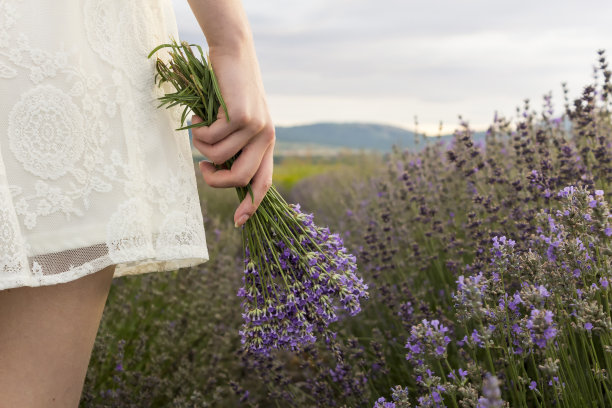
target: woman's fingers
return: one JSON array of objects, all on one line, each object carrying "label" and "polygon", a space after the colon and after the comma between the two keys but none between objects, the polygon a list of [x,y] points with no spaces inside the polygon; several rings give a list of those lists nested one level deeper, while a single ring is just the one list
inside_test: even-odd
[{"label": "woman's fingers", "polygon": [[274,139],[274,126],[271,124],[255,132],[252,128],[242,128],[226,137],[217,143],[213,144],[207,144],[195,139],[193,140],[194,146],[205,156],[213,162],[217,164],[221,164],[234,156],[238,151],[250,148],[249,145],[258,146],[262,151],[262,155],[266,148]]},{"label": "woman's fingers", "polygon": [[242,129],[231,134],[215,144],[209,144],[197,139],[193,139],[194,146],[203,155],[214,163],[218,164],[222,164],[233,156],[249,143],[249,138],[252,137],[250,130]]},{"label": "woman's fingers", "polygon": [[[193,140],[198,140],[204,143],[211,144],[216,143],[237,130],[239,126],[236,122],[233,121],[227,122],[224,115],[218,117],[215,121],[208,126],[197,127],[191,128]],[[198,115],[192,115],[192,124],[202,123],[203,121]]]},{"label": "woman's fingers", "polygon": [[273,150],[274,146],[273,144],[268,147],[265,153],[260,166],[253,178],[251,184],[253,195],[253,200],[249,193],[242,202],[241,202],[234,215],[235,226],[238,227],[242,226],[255,212],[261,203],[265,195],[271,186],[272,185],[273,165]]},{"label": "woman's fingers", "polygon": [[[208,126],[196,127],[191,129],[193,138],[207,144],[212,145],[217,143],[233,133],[243,129],[251,129],[252,134],[257,134],[264,128],[264,122],[250,117],[247,113],[235,112],[230,112],[230,122],[227,121],[222,107],[220,109],[216,120]],[[198,115],[192,115],[192,124],[196,124],[204,122]]]},{"label": "woman's fingers", "polygon": [[206,183],[213,187],[244,187],[250,182],[260,167],[263,158],[269,146],[273,145],[274,139],[260,134],[254,138],[254,140],[243,148],[241,153],[232,165],[231,169],[217,169],[212,163],[203,161],[200,165],[203,177]]}]

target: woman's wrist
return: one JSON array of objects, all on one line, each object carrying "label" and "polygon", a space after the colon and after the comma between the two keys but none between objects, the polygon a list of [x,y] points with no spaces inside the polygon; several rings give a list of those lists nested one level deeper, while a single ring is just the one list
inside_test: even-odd
[{"label": "woman's wrist", "polygon": [[242,50],[246,47],[253,47],[253,39],[251,31],[246,27],[239,28],[228,30],[224,35],[218,36],[213,36],[209,34],[206,38],[207,43],[210,49],[217,49],[217,50],[229,52],[233,50]]},{"label": "woman's wrist", "polygon": [[251,86],[258,86],[263,93],[263,85],[258,61],[254,45],[252,39],[246,39],[233,42],[225,42],[221,44],[217,44],[209,45],[209,52],[210,60],[214,68],[217,63],[221,63],[225,69],[230,70],[241,68],[247,70],[242,74],[248,77]]}]

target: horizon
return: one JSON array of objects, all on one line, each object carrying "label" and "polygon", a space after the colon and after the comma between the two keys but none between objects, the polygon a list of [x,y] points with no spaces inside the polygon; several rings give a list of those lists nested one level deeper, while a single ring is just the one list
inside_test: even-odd
[{"label": "horizon", "polygon": [[[419,122],[417,131],[436,135],[442,120],[442,133],[450,133],[460,125],[459,114],[475,129],[486,129],[493,121],[495,111],[510,119],[526,98],[530,100],[532,109],[541,110],[544,95],[550,92],[556,112],[563,110],[561,83],[566,82],[571,99],[579,97],[584,86],[592,83],[592,69],[599,49],[611,50],[612,26],[606,19],[612,12],[612,2],[598,0],[585,3],[545,0],[535,3],[524,0],[492,2],[480,0],[459,3],[448,0],[417,5],[400,0],[389,0],[384,7],[372,0],[338,1],[313,0],[307,3],[289,3],[278,0],[243,0],[252,30],[272,118],[275,124],[282,126],[321,122],[377,122],[413,131],[415,115]],[[205,45],[205,39],[185,0],[172,0],[176,15],[180,38]]]},{"label": "horizon", "polygon": [[[395,128],[414,133],[418,133],[420,135],[424,135],[428,137],[437,137],[440,130],[436,129],[435,133],[427,132],[420,129],[416,129],[404,126],[386,122],[363,122],[350,120],[342,121],[334,121],[320,120],[322,121],[311,122],[280,124],[275,122],[275,127],[290,128],[317,125],[371,125],[389,127]],[[471,130],[477,133],[486,132],[490,125],[483,127],[475,128],[470,125]],[[453,130],[440,133],[443,136],[453,135],[454,130],[460,126],[458,125]]]}]

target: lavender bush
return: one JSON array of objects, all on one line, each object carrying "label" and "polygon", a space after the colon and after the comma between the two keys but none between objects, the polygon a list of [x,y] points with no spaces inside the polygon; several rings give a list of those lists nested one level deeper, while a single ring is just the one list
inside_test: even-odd
[{"label": "lavender bush", "polygon": [[[541,115],[532,111],[527,100],[514,121],[496,117],[486,134],[486,143],[478,146],[467,123],[462,123],[451,146],[427,149],[419,155],[397,151],[390,160],[387,180],[380,182],[379,217],[372,225],[368,238],[371,245],[364,250],[385,304],[399,315],[408,331],[405,352],[413,377],[396,382],[407,385],[409,397],[381,397],[375,404],[392,407],[410,402],[415,406],[445,406],[478,407],[501,406],[612,406],[611,382],[612,350],[610,299],[611,262],[609,197],[612,178],[611,156],[610,75],[604,55],[600,52],[594,85],[586,86],[580,98],[566,104],[565,111],[556,116],[547,94]],[[499,385],[499,391],[491,392],[492,382]],[[388,276],[399,276],[393,284]]]},{"label": "lavender bush", "polygon": [[[288,197],[341,234],[345,247],[356,254],[362,276],[369,286],[370,299],[357,316],[333,322],[336,333],[323,344],[309,344],[300,351],[283,351],[254,356],[239,352],[241,317],[234,313],[243,299],[237,295],[242,251],[238,235],[205,209],[207,234],[213,234],[210,262],[192,270],[115,280],[88,374],[82,407],[267,407],[274,406],[303,407],[612,407],[612,367],[611,308],[612,260],[610,207],[612,176],[611,75],[603,51],[599,54],[593,82],[573,101],[564,86],[566,105],[557,113],[546,94],[539,114],[526,101],[513,118],[495,117],[482,144],[476,141],[468,123],[463,120],[450,145],[440,143],[417,152],[397,150],[377,162],[382,169],[376,174],[325,174],[297,183]],[[211,193],[202,185],[202,203],[214,209],[228,208],[233,198]]]}]

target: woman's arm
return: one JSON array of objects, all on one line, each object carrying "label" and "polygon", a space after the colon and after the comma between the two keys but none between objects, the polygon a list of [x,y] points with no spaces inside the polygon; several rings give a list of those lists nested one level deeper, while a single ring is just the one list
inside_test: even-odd
[{"label": "woman's arm", "polygon": [[[246,186],[250,181],[255,199],[253,203],[249,194],[238,207],[234,215],[235,226],[241,226],[254,213],[272,183],[273,161],[273,151],[275,140],[275,133],[265,97],[265,93],[249,24],[240,0],[187,0],[209,44],[209,57],[227,107],[230,121],[226,121],[224,113],[220,112],[217,120],[208,127],[192,128],[193,145],[204,155],[216,163],[223,163],[242,149],[242,152],[230,170],[217,170],[211,162],[201,162],[200,167],[204,179],[211,187],[225,187]],[[194,115],[192,122],[198,124],[202,120]]]},{"label": "woman's arm", "polygon": [[210,47],[228,46],[235,48],[248,42],[252,42],[252,37],[247,18],[240,0],[187,0],[205,36]]}]

